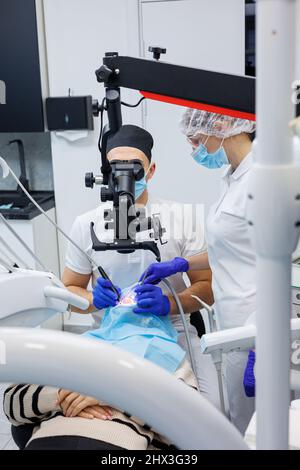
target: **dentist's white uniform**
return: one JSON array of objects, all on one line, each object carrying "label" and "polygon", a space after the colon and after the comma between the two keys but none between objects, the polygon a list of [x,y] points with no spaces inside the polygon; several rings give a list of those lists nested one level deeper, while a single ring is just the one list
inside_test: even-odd
[{"label": "dentist's white uniform", "polygon": [[[208,255],[213,277],[212,285],[214,294],[216,314],[219,328],[223,329],[243,326],[247,319],[256,309],[255,254],[250,241],[249,229],[246,218],[247,188],[252,162],[252,156],[250,152],[244,159],[233,173],[231,167],[227,167],[223,177],[221,197],[212,207],[207,220],[206,237],[208,248]],[[246,397],[243,386],[243,377],[249,352],[234,352],[227,355],[225,363],[225,372],[231,420],[243,434],[254,411],[254,399]]]}]

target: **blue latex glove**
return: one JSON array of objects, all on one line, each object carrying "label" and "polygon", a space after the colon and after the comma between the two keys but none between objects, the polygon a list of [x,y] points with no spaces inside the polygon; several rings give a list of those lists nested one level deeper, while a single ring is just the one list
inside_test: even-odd
[{"label": "blue latex glove", "polygon": [[164,295],[160,287],[147,284],[140,285],[135,289],[137,294],[137,307],[132,311],[137,314],[143,313],[142,314],[146,313],[155,315],[160,316],[167,316],[170,312],[170,302],[167,296]]},{"label": "blue latex glove", "polygon": [[157,284],[163,279],[179,272],[187,272],[189,269],[189,264],[187,260],[183,258],[177,257],[172,260],[165,262],[151,264],[148,268],[143,274],[140,279],[145,284]]},{"label": "blue latex glove", "polygon": [[244,375],[244,381],[243,381],[245,392],[247,397],[255,397],[255,381],[254,370],[255,360],[256,356],[254,351],[250,351],[248,356],[248,360]]},{"label": "blue latex glove", "polygon": [[[101,310],[101,309],[116,305],[118,300],[116,295],[111,288],[113,284],[108,280],[107,280],[100,277],[97,279],[97,283],[93,290],[93,304],[97,309]],[[122,290],[116,286],[115,286],[120,295]]]}]

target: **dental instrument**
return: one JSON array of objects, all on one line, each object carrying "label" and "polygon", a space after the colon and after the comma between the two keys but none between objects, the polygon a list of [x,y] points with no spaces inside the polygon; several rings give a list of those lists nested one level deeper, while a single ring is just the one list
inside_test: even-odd
[{"label": "dental instrument", "polygon": [[22,239],[5,218],[1,212],[0,213],[0,219],[2,222],[7,228],[15,237],[23,247],[31,256],[37,263],[43,271],[50,271],[47,268],[39,258],[30,248]]},{"label": "dental instrument", "polygon": [[6,242],[3,238],[4,237],[0,236],[0,244],[8,251],[9,251],[14,258],[14,263],[18,264],[17,263],[17,261],[22,265],[23,265],[24,268],[29,269],[29,267],[21,258]]}]

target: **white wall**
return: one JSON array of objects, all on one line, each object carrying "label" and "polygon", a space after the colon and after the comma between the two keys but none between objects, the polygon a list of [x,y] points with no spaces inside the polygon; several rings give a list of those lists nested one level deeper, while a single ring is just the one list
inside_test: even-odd
[{"label": "white wall", "polygon": [[[148,45],[159,45],[167,48],[167,56],[162,56],[161,60],[182,65],[228,73],[244,75],[245,51],[245,11],[244,0],[178,0],[161,2],[143,2],[142,12],[143,24],[144,53],[147,58],[152,57],[148,50]],[[184,202],[203,203],[207,209],[216,200],[219,188],[220,176],[220,171],[212,171],[199,167],[190,157],[191,149],[179,129],[179,122],[184,111],[182,107],[149,101],[146,106],[146,126],[154,136],[155,144],[154,156],[158,166],[157,174],[151,186],[154,193],[163,197]]]},{"label": "white wall", "polygon": [[[139,31],[139,0],[44,0],[49,73],[50,96],[66,95],[70,87],[74,94],[90,94],[101,99],[104,95],[104,87],[96,82],[94,72],[101,63],[104,52],[114,50],[120,53],[137,56],[151,45],[164,45],[168,50],[166,61],[226,72],[243,74],[244,64],[244,0],[207,0],[141,1],[141,30]],[[209,206],[216,198],[219,182],[218,175],[197,167],[190,157],[190,149],[178,129],[178,123],[183,112],[183,108],[148,101],[144,122],[155,138],[154,156],[158,166],[157,174],[151,185],[152,192],[165,198],[190,202],[202,202]],[[87,171],[98,173],[100,159],[97,149],[98,130],[86,138],[73,144],[52,135],[54,178],[58,223],[68,232],[76,215],[95,207],[99,202],[99,189],[89,190],[84,187],[84,176]],[[123,109],[124,123],[142,124],[142,109],[133,110]],[[141,96],[136,92],[123,91],[123,98],[134,102]],[[61,263],[63,264],[65,242],[60,239]],[[138,41],[142,32],[144,45]]]}]

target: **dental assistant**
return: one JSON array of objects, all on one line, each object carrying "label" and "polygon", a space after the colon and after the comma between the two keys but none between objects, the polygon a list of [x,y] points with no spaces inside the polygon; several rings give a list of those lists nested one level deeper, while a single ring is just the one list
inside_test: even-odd
[{"label": "dental assistant", "polygon": [[[182,119],[181,128],[193,148],[192,156],[196,163],[211,170],[224,167],[221,195],[216,203],[210,209],[207,221],[206,230],[207,252],[188,258],[176,258],[166,263],[155,263],[149,267],[145,282],[154,283],[163,278],[181,272],[212,268],[212,285],[215,302],[214,306],[219,329],[241,327],[256,308],[255,252],[252,246],[246,216],[247,186],[253,159],[252,154],[252,142],[255,130],[255,122],[203,111],[187,109]],[[231,420],[242,433],[244,433],[254,411],[254,399],[246,397],[243,385],[244,372],[248,357],[248,351],[227,353],[225,364],[225,373]]]}]

